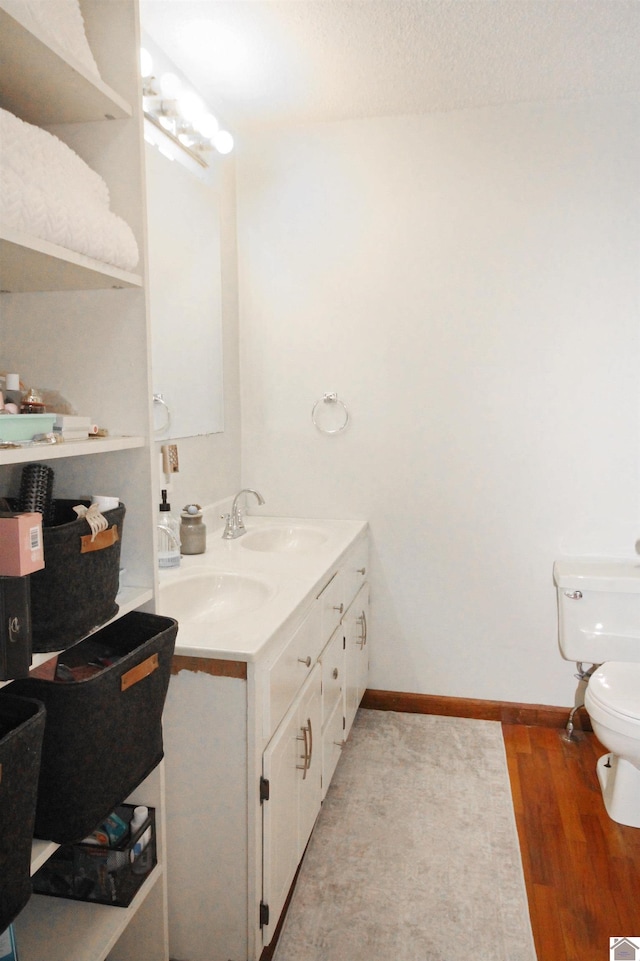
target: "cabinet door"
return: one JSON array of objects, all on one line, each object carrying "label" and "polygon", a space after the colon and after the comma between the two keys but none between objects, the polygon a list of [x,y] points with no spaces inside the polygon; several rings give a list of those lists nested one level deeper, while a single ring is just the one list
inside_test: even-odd
[{"label": "cabinet door", "polygon": [[298,860],[301,858],[315,823],[321,804],[322,774],[322,744],[321,729],[322,725],[321,702],[321,668],[319,664],[315,670],[315,677],[313,683],[309,685],[302,697],[298,711],[299,732],[303,735],[303,753],[307,756],[298,761],[298,765],[306,764],[306,770],[302,771],[298,768]]},{"label": "cabinet door", "polygon": [[317,664],[263,755],[263,776],[269,783],[269,798],[263,802],[263,903],[269,910],[269,922],[263,925],[263,944],[270,943],[295,873],[320,807],[321,785],[321,669]]},{"label": "cabinet door", "polygon": [[322,724],[324,728],[337,702],[342,702],[342,697],[344,674],[344,651],[343,632],[340,626],[335,632],[332,638],[321,653],[320,660],[322,667]]},{"label": "cabinet door", "polygon": [[341,624],[321,654],[322,677],[322,798],[324,799],[342,749],[344,733],[344,692],[343,687],[345,671],[344,633]]},{"label": "cabinet door", "polygon": [[369,606],[369,587],[366,583],[358,593],[343,622],[346,655],[345,662],[345,738],[348,734],[367,684],[368,675],[369,653],[367,630]]},{"label": "cabinet door", "polygon": [[344,742],[344,724],[343,705],[341,701],[335,704],[333,712],[326,721],[323,730],[322,749],[323,753],[322,770],[322,799],[324,800],[336,767],[341,755]]}]

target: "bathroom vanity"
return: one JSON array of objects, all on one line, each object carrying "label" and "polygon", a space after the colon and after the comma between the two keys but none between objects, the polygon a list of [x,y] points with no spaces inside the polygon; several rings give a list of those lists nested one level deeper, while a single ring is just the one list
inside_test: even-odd
[{"label": "bathroom vanity", "polygon": [[209,534],[207,554],[183,559],[180,570],[163,572],[160,581],[160,610],[180,619],[173,675],[164,714],[170,955],[195,961],[256,961],[272,937],[366,685],[368,666],[367,616],[369,599],[367,525],[363,522],[247,517],[247,533],[234,541],[222,541],[220,531]]}]

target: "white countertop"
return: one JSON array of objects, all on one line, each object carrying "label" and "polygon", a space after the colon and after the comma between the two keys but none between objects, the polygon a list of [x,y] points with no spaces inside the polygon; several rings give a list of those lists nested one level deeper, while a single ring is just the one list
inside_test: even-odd
[{"label": "white countertop", "polygon": [[[254,577],[267,585],[270,596],[257,610],[240,613],[225,619],[209,622],[177,617],[179,625],[175,651],[178,655],[252,662],[261,657],[268,656],[270,642],[287,623],[295,618],[297,612],[315,598],[352,544],[367,531],[367,521],[270,517],[249,515],[243,519],[248,533],[234,540],[222,540],[222,527],[208,531],[206,553],[182,557],[180,567],[159,571],[158,612],[167,616],[177,616],[163,602],[163,586],[205,574],[232,573]],[[283,529],[289,527],[304,528],[322,532],[326,537],[324,543],[304,551],[278,553],[247,549],[251,532],[273,528]]]}]

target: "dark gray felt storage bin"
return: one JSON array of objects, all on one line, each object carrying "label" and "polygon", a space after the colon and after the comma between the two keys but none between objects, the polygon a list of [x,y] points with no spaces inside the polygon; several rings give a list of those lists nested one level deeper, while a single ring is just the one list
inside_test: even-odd
[{"label": "dark gray felt storage bin", "polygon": [[125,507],[122,503],[117,508],[103,512],[110,526],[93,539],[88,522],[83,518],[78,518],[72,508],[77,505],[89,506],[90,502],[81,500],[54,500],[52,524],[43,527],[43,537],[45,568],[30,575],[31,589],[32,652],[51,652],[65,649],[114,617],[118,611],[116,596],[118,592],[121,544]]},{"label": "dark gray felt storage bin", "polygon": [[41,700],[48,711],[42,750],[35,825],[35,836],[61,843],[72,843],[82,840],[150,773],[163,757],[163,745],[161,719],[168,686],[178,623],[170,618],[135,611],[128,613],[59,655],[55,675],[51,666],[49,678],[33,676],[9,684],[11,692]]},{"label": "dark gray felt storage bin", "polygon": [[45,711],[42,705],[33,701],[4,694],[0,698],[0,932],[4,931],[26,904],[31,894],[30,865],[42,740],[45,726]]}]

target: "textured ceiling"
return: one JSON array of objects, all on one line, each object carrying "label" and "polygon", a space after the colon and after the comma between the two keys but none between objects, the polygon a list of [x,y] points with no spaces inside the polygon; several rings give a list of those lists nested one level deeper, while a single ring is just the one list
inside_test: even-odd
[{"label": "textured ceiling", "polygon": [[142,26],[235,131],[303,122],[426,112],[513,102],[567,99],[640,93],[640,0],[141,0]]}]

